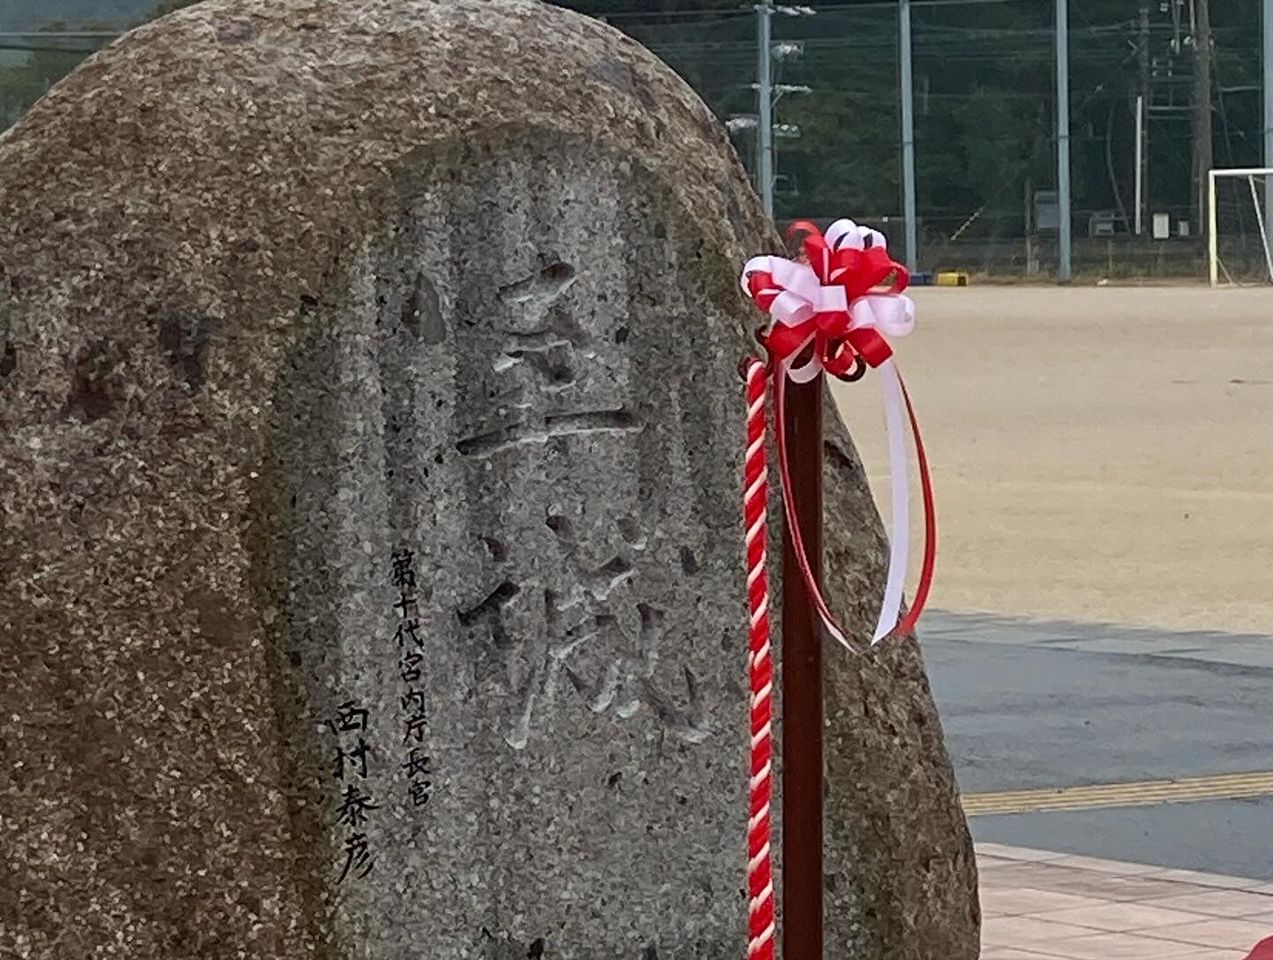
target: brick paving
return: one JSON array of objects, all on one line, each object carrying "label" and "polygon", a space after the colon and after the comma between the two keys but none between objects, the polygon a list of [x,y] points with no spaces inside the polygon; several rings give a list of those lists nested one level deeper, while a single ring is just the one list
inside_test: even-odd
[{"label": "brick paving", "polygon": [[1273,883],[1191,871],[1097,859],[985,843],[977,845],[983,915],[982,960],[1220,960],[1245,960],[1258,942],[1273,935]]}]

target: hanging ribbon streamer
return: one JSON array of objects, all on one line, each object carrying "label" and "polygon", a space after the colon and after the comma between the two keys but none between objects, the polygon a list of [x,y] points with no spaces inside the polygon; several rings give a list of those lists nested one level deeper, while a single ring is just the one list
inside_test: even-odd
[{"label": "hanging ribbon streamer", "polygon": [[[798,222],[791,230],[803,234],[804,257],[799,261],[776,257],[755,257],[744,266],[741,286],[774,321],[763,339],[769,353],[776,405],[777,440],[787,524],[798,565],[819,618],[830,635],[851,650],[850,644],[828,607],[810,566],[800,532],[790,480],[784,422],[786,382],[808,383],[824,371],[842,379],[857,380],[869,366],[880,371],[889,451],[892,515],[889,567],[880,615],[871,643],[910,633],[923,610],[930,589],[935,555],[936,534],[930,473],[915,414],[886,337],[907,336],[915,327],[914,303],[902,293],[910,283],[907,271],[888,256],[886,239],[880,233],[846,219],[834,222],[823,235],[812,223]],[[905,436],[908,421],[914,438],[925,513],[925,546],[918,587],[905,617],[901,615],[904,580],[909,560],[909,474]]]}]

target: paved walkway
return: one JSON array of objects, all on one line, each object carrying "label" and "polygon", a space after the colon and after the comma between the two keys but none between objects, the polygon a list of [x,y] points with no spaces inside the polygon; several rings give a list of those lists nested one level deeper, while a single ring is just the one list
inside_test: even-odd
[{"label": "paved walkway", "polygon": [[978,845],[983,915],[982,960],[1243,960],[1258,942],[1273,935],[1273,883],[1025,849],[986,843]]},{"label": "paved walkway", "polygon": [[1266,633],[1236,633],[1212,630],[1170,630],[1096,622],[1033,618],[982,613],[956,613],[929,607],[922,622],[921,640],[935,639],[995,646],[1021,646],[1039,649],[1175,659],[1244,668],[1273,669],[1273,635]]},{"label": "paved walkway", "polygon": [[1273,881],[1273,736],[1268,735],[1273,671],[1273,635],[1151,630],[1106,624],[1032,620],[928,610],[920,632],[925,659],[976,840]]}]

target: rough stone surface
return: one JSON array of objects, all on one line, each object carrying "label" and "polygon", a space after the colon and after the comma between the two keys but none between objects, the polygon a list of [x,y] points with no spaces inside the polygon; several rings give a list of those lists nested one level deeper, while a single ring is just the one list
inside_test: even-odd
[{"label": "rough stone surface", "polygon": [[[896,958],[978,957],[980,913],[975,856],[918,644],[913,639],[864,649],[854,658],[831,646],[824,657],[825,764],[829,789],[824,813],[827,848],[836,854],[827,860],[825,907],[829,959],[842,944],[854,945],[844,956]],[[832,608],[843,614],[855,637],[869,636],[878,615],[881,584],[886,576],[887,544],[865,481],[863,468],[845,428],[828,401],[824,423],[824,575]]]},{"label": "rough stone surface", "polygon": [[[9,681],[0,723],[1,954],[27,957],[718,958],[742,956],[743,596],[737,481],[741,427],[735,366],[753,320],[733,281],[739,262],[772,242],[717,123],[689,90],[641,48],[593,21],[521,0],[211,0],[135,32],[77,70],[0,142],[0,664]],[[971,847],[914,643],[878,656],[829,660],[828,957],[975,957],[976,911]],[[838,423],[828,465],[831,593],[863,631],[882,576],[882,535],[854,453]]]}]

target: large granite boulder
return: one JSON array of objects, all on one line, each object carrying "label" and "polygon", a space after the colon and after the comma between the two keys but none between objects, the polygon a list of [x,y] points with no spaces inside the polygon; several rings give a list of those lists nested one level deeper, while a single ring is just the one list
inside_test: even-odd
[{"label": "large granite boulder", "polygon": [[[0,785],[6,880],[0,888],[0,954],[44,958],[735,958],[743,953],[744,594],[738,481],[743,417],[735,368],[755,319],[734,285],[738,264],[773,241],[717,122],[684,84],[636,44],[587,18],[522,0],[211,0],[132,33],[68,77],[0,142],[0,661],[6,679]],[[917,650],[912,642],[879,655],[829,656],[828,957],[974,957],[977,931],[972,851]],[[834,423],[828,464],[831,595],[864,631],[884,572],[880,525],[844,430]]]}]

